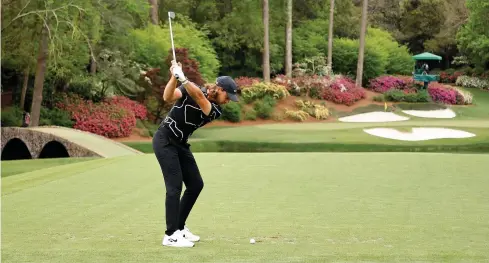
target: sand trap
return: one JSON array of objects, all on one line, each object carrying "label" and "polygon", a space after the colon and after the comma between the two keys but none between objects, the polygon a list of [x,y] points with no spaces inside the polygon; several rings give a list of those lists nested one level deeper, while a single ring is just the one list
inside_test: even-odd
[{"label": "sand trap", "polygon": [[466,138],[473,137],[476,135],[471,133],[463,131],[451,129],[443,128],[412,128],[412,132],[405,132],[399,131],[395,129],[389,128],[373,128],[371,129],[364,129],[365,132],[375,136],[392,139],[398,140],[411,141],[417,141],[437,139],[454,138]]},{"label": "sand trap", "polygon": [[452,118],[456,117],[456,114],[450,109],[444,109],[442,110],[406,110],[402,111],[403,113],[414,116],[418,117],[429,118]]},{"label": "sand trap", "polygon": [[409,118],[407,117],[400,116],[396,114],[389,112],[368,112],[370,113],[366,113],[339,118],[339,121],[346,122],[387,122],[402,121],[409,120]]}]

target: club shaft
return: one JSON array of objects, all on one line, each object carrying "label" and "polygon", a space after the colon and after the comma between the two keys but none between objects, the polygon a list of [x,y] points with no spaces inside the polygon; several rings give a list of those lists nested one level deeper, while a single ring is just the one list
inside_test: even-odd
[{"label": "club shaft", "polygon": [[169,15],[168,20],[169,18],[169,25],[170,29],[171,41],[173,54],[173,58],[176,62],[175,48],[174,47],[173,35],[172,30],[171,18]]}]

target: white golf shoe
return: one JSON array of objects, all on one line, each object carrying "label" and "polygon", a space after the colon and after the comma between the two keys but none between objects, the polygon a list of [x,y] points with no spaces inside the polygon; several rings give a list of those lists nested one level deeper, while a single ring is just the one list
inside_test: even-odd
[{"label": "white golf shoe", "polygon": [[196,242],[200,240],[200,237],[191,233],[187,226],[184,226],[184,228],[181,232],[184,238],[185,238],[189,241],[194,242]]},{"label": "white golf shoe", "polygon": [[194,243],[185,238],[180,230],[176,230],[171,236],[165,235],[163,239],[162,244],[163,246],[178,247],[194,247]]}]

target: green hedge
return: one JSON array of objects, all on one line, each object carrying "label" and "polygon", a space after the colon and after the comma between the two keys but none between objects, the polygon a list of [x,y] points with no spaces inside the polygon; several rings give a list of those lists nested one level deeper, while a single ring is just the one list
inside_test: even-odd
[{"label": "green hedge", "polygon": [[241,115],[242,107],[240,103],[230,101],[228,104],[223,105],[222,110],[222,114],[220,118],[224,120],[236,123],[241,121]]},{"label": "green hedge", "polygon": [[55,108],[51,109],[48,109],[44,107],[42,107],[40,112],[40,116],[39,125],[42,126],[47,126],[51,125],[65,127],[72,128],[75,123],[71,118],[71,114],[69,112]]},{"label": "green hedge", "polygon": [[[359,41],[345,38],[334,39],[333,46],[333,71],[336,73],[340,73],[355,78],[357,69],[359,44]],[[378,77],[386,72],[386,67],[388,63],[385,56],[380,49],[367,45],[366,45],[364,57],[363,78],[363,84],[368,83],[368,80]]]},{"label": "green hedge", "polygon": [[[364,58],[364,76],[363,81],[365,85],[369,80],[384,74],[405,75],[410,75],[414,65],[414,61],[407,47],[398,43],[392,35],[387,31],[377,28],[368,27],[366,38],[366,44]],[[294,47],[294,55],[300,62],[318,56],[324,57],[328,54],[327,34],[324,30],[324,22],[327,26],[327,21],[318,20],[314,20],[305,24],[307,27],[298,31],[294,38],[297,42]],[[349,75],[355,79],[357,70],[359,43],[359,39],[355,39],[344,37],[335,37],[333,41],[333,71],[337,74]]]},{"label": "green hedge", "polygon": [[4,127],[19,127],[22,125],[23,119],[23,112],[21,108],[17,106],[13,106],[3,109],[2,108],[1,117],[1,126]]},{"label": "green hedge", "polygon": [[406,45],[400,45],[389,32],[381,29],[375,28],[368,28],[367,34],[366,41],[367,48],[371,49],[375,49],[381,54],[382,60],[386,60],[385,71],[386,74],[401,75],[410,75],[413,69],[415,63]]},{"label": "green hedge", "polygon": [[[352,144],[330,143],[281,143],[247,142],[225,141],[207,141],[204,140],[200,141],[190,142],[192,151],[195,152],[446,152],[469,153],[489,153],[489,143],[485,143],[461,145],[394,145],[372,144]],[[125,142],[126,145],[145,153],[153,153],[152,142]]]},{"label": "green hedge", "polygon": [[431,100],[429,95],[427,91],[425,90],[418,91],[415,93],[411,93],[405,94],[402,90],[392,89],[383,94],[384,98],[384,100],[379,100],[379,98],[374,98],[374,100],[379,101],[401,102],[419,103],[426,102],[430,102]]}]

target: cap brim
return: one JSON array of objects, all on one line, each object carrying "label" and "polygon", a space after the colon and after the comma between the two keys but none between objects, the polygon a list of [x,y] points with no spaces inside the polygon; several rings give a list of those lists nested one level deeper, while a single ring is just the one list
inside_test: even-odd
[{"label": "cap brim", "polygon": [[236,94],[228,93],[227,94],[228,98],[232,101],[238,102],[239,101],[237,96]]}]

